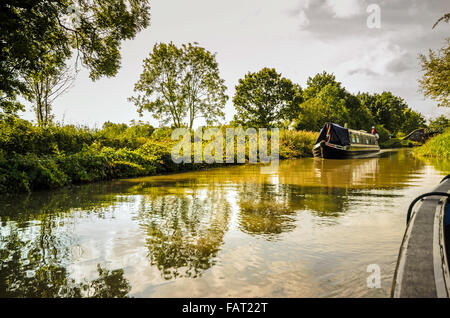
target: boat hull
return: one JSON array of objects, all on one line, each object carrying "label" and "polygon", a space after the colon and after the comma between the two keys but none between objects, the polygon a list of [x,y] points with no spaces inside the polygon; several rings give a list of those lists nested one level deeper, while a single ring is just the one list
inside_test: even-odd
[{"label": "boat hull", "polygon": [[313,150],[314,157],[322,158],[327,159],[342,159],[359,158],[370,157],[376,155],[380,152],[380,147],[375,147],[353,148],[351,147],[348,149],[334,145],[325,142],[321,142],[314,147]]}]

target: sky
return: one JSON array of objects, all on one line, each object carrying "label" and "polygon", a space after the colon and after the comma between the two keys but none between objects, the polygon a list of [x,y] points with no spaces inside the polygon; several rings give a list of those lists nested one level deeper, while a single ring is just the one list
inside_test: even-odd
[{"label": "sky", "polygon": [[[151,0],[151,24],[133,39],[123,42],[121,50],[121,68],[116,76],[92,82],[88,76],[88,70],[81,69],[72,88],[54,102],[53,107],[56,120],[67,124],[80,124],[100,128],[105,121],[128,123],[132,120],[141,120],[159,126],[158,122],[147,112],[140,118],[134,105],[126,99],[134,94],[133,87],[142,71],[142,62],[150,53],[155,43],[171,41],[178,45],[191,42],[197,42],[211,52],[215,52],[221,75],[228,89],[227,93],[230,98],[225,108],[226,121],[231,121],[235,113],[232,103],[235,84],[249,72],[256,72],[265,67],[273,67],[285,77],[305,88],[307,79],[322,71],[332,72],[350,93],[390,91],[404,99],[411,108],[422,113],[427,119],[443,114],[449,115],[449,111],[436,106],[436,101],[425,99],[419,90],[418,79],[422,76],[418,54],[426,54],[429,49],[436,50],[444,46],[446,37],[450,37],[450,23],[441,23],[433,30],[433,23],[445,13],[450,11],[450,1],[446,0],[279,0]],[[369,28],[366,20],[372,21],[374,11],[367,11],[370,4],[376,4],[380,10],[380,28]],[[34,115],[28,103],[27,112],[22,116],[33,121]],[[198,121],[195,126],[203,123]]]}]

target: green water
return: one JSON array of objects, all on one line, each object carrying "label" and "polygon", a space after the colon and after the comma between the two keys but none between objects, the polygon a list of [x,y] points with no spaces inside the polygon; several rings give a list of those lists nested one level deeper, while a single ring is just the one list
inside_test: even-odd
[{"label": "green water", "polygon": [[[55,191],[0,198],[0,296],[25,297],[89,296],[110,297],[389,297],[398,251],[404,231],[407,205],[418,195],[433,188],[449,170],[448,162],[426,162],[413,157],[410,151],[403,150],[372,159],[339,160],[301,159],[281,162],[279,168],[264,173],[255,165],[237,166],[194,172],[92,184]],[[381,268],[381,289],[368,289],[366,281],[368,276],[367,267],[375,263]]]}]

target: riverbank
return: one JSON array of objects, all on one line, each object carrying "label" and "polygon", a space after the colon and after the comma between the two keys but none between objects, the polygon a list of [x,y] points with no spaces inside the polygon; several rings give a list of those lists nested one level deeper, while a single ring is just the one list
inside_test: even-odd
[{"label": "riverbank", "polygon": [[[220,166],[221,164],[194,163],[190,164],[175,164],[171,157],[171,151],[176,142],[170,139],[172,130],[167,128],[155,129],[148,124],[136,123],[131,125],[106,123],[101,130],[69,125],[64,126],[38,127],[25,120],[16,118],[0,123],[0,193],[27,192],[42,189],[54,189],[69,185],[122,178],[136,177],[182,171],[196,170]],[[314,132],[300,131],[280,131],[280,159],[291,159],[312,156],[312,148],[318,134]]]},{"label": "riverbank", "polygon": [[396,138],[393,138],[379,144],[379,145],[381,149],[387,149],[406,148],[411,148],[419,145],[420,144],[409,140],[404,140]]},{"label": "riverbank", "polygon": [[423,146],[419,147],[414,150],[414,154],[422,157],[435,158],[450,158],[450,128],[448,128],[443,133],[434,137],[430,138]]}]

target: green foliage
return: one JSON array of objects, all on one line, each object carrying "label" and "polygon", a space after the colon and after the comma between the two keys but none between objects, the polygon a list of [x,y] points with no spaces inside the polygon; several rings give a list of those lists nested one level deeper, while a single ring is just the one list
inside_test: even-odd
[{"label": "green foliage", "polygon": [[323,127],[326,122],[332,122],[343,126],[348,120],[348,113],[341,100],[331,104],[326,104],[321,98],[315,97],[308,100],[300,105],[301,112],[296,121],[295,119],[295,128],[298,130],[319,131]]},{"label": "green foliage", "polygon": [[443,115],[439,116],[434,119],[430,120],[428,127],[432,128],[449,127],[450,125],[450,119]]},{"label": "green foliage", "polygon": [[390,138],[391,133],[382,125],[376,125],[375,127],[377,132],[379,136],[379,141],[378,139],[379,144],[383,143],[389,140]]},{"label": "green foliage", "polygon": [[431,138],[422,146],[416,149],[415,150],[415,154],[420,156],[427,157],[450,158],[450,129],[447,129],[444,133]]},{"label": "green foliage", "polygon": [[371,112],[366,105],[361,104],[360,100],[345,90],[342,86],[340,82],[337,82],[334,75],[324,72],[313,77],[308,77],[307,86],[303,93],[305,101],[299,108],[300,115],[295,122],[296,129],[302,129],[318,131],[327,122],[333,122],[344,126],[346,122],[350,128],[357,129],[368,129],[374,122]]},{"label": "green foliage", "polygon": [[317,132],[305,131],[300,131],[282,130],[279,137],[280,149],[280,158],[283,159],[296,158],[303,157],[312,156],[312,151],[314,144],[317,139],[319,134]]},{"label": "green foliage", "polygon": [[196,118],[203,117],[209,125],[224,117],[223,109],[228,98],[225,93],[226,89],[224,80],[220,78],[218,65],[215,55],[203,48],[190,43],[179,47],[172,43],[159,43],[154,46],[152,52],[148,58],[144,59],[143,71],[133,90],[139,94],[128,99],[137,106],[140,115],[147,109],[153,116],[164,124],[172,122],[175,127],[183,127],[187,116],[187,126],[191,129]]},{"label": "green foliage", "polygon": [[41,72],[44,65],[57,67],[69,60],[75,50],[83,64],[91,70],[90,77],[94,80],[102,76],[115,76],[120,66],[120,47],[123,40],[134,38],[138,32],[149,25],[150,18],[148,0],[128,0],[112,1],[96,0],[92,1],[82,0],[75,1],[71,0],[55,1],[47,0],[28,0],[24,1],[4,0],[0,2],[0,42],[2,46],[0,53],[0,107],[10,111],[16,93],[23,94],[29,92],[23,80],[30,72],[35,73]]},{"label": "green foliage", "polygon": [[129,126],[125,124],[117,124],[109,122],[106,122],[98,133],[98,139],[103,145],[115,148],[119,148],[126,147],[132,149],[136,149],[144,144],[152,135],[155,130],[154,127],[147,123],[140,122],[138,123],[134,122]]},{"label": "green foliage", "polygon": [[[102,180],[150,175],[160,173],[200,169],[213,166],[206,164],[176,164],[172,161],[171,154],[172,147],[177,141],[171,140],[171,128],[162,128],[155,130],[149,124],[139,123],[133,123],[129,126],[124,124],[105,123],[101,130],[91,130],[83,127],[67,126],[57,126],[41,127],[33,125],[27,121],[16,118],[0,123],[0,193],[17,192],[28,192],[40,189],[53,189],[72,184],[91,182]],[[298,131],[281,131],[280,138],[280,158],[289,158],[311,156],[312,147],[317,137],[317,133]],[[226,127],[221,127],[224,137]],[[204,141],[203,146],[210,142]]]},{"label": "green foliage", "polygon": [[375,94],[363,93],[358,94],[357,97],[360,100],[361,104],[369,109],[373,117],[375,124],[382,125],[391,132],[395,134],[400,131],[406,134],[410,133],[413,130],[422,127],[425,122],[423,116],[419,113],[411,110],[403,99],[397,96],[395,96],[390,92],[384,92],[380,94],[376,93]]},{"label": "green foliage", "polygon": [[425,127],[426,121],[424,117],[419,113],[410,109],[411,108],[408,108],[404,110],[403,115],[403,122],[401,126],[400,131],[404,133],[405,134],[407,134],[417,129]]},{"label": "green foliage", "polygon": [[55,150],[70,153],[79,152],[85,144],[91,144],[94,140],[93,132],[86,128],[71,126],[73,125],[63,126],[38,127],[33,125],[28,121],[17,118],[11,118],[10,120],[4,121],[0,121],[0,148],[8,153],[16,153],[20,154],[33,153],[40,155],[53,153]]},{"label": "green foliage", "polygon": [[275,69],[264,68],[256,73],[249,73],[245,75],[244,79],[240,79],[239,83],[236,87],[236,92],[233,99],[233,103],[237,111],[235,118],[235,123],[246,126],[267,128],[277,126],[281,120],[293,120],[298,114],[298,104],[302,101],[301,94],[302,92],[300,86],[281,76]]},{"label": "green foliage", "polygon": [[316,97],[320,93],[322,89],[328,85],[335,86],[338,91],[338,98],[344,98],[345,90],[341,87],[341,83],[337,82],[334,74],[330,74],[324,71],[322,73],[318,73],[313,77],[309,77],[307,80],[307,88],[303,91],[303,95],[304,101]]},{"label": "green foliage", "polygon": [[422,70],[424,73],[422,79],[418,81],[425,96],[430,98],[438,102],[438,106],[450,107],[450,71],[449,73],[450,65],[450,39],[446,39],[446,46],[442,48],[437,52],[429,49],[428,57],[424,55],[420,55],[420,59],[422,64]]},{"label": "green foliage", "polygon": [[396,138],[392,138],[379,144],[382,149],[392,148],[396,148],[411,147],[417,146],[417,143],[414,142],[409,140],[403,140]]}]

